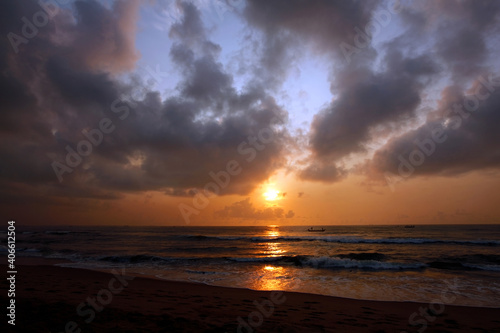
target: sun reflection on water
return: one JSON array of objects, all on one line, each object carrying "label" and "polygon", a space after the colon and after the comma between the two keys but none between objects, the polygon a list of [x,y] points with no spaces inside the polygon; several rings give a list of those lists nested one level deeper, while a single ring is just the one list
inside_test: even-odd
[{"label": "sun reflection on water", "polygon": [[264,252],[267,258],[268,257],[278,257],[283,255],[286,251],[280,248],[279,244],[273,243],[267,243]]},{"label": "sun reflection on water", "polygon": [[266,244],[266,248],[264,251],[267,257],[275,257],[283,255],[286,251],[281,248],[281,244],[278,242],[273,239],[275,239],[280,237],[279,227],[275,226],[268,226],[273,228],[271,229],[266,230],[266,234],[265,236],[270,239]]},{"label": "sun reflection on water", "polygon": [[[289,271],[287,267],[270,264],[255,267],[255,277],[252,288],[259,290],[286,290],[289,288],[290,280]],[[282,248],[282,244],[275,239],[280,237],[279,226],[268,226],[265,236],[270,240],[263,244],[265,256],[269,258],[273,258],[283,256],[287,251]]]},{"label": "sun reflection on water", "polygon": [[263,290],[286,290],[289,283],[289,279],[287,277],[287,272],[286,268],[278,266],[273,266],[267,265],[265,266],[261,266],[259,270],[255,273],[262,278],[257,279],[254,283],[254,289]]}]

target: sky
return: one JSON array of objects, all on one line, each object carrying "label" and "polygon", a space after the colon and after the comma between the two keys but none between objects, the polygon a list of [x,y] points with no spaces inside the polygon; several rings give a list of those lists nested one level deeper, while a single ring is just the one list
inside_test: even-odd
[{"label": "sky", "polygon": [[240,0],[21,0],[0,1],[0,218],[28,225],[312,225],[500,223],[500,60],[500,1],[449,0],[430,1]]}]

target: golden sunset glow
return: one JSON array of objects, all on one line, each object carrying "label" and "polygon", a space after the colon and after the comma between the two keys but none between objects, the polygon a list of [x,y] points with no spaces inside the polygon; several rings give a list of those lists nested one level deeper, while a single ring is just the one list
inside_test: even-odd
[{"label": "golden sunset glow", "polygon": [[275,0],[0,0],[0,190],[0,254],[9,284],[6,332],[23,331],[161,332],[383,332],[420,331],[462,332],[479,331],[500,333],[500,43],[500,0],[376,0]]},{"label": "golden sunset glow", "polygon": [[288,289],[289,285],[289,280],[281,278],[286,275],[286,271],[283,267],[275,266],[263,266],[259,272],[259,276],[260,275],[264,276],[260,279],[259,279],[253,284],[253,288],[259,290],[284,290]]},{"label": "golden sunset glow", "polygon": [[[500,119],[500,63],[494,31],[500,27],[500,2],[465,0],[429,1],[404,1],[400,10],[419,16],[419,25],[404,15],[386,17],[386,10],[394,1],[345,1],[260,1],[244,0],[230,6],[229,1],[187,0],[93,0],[87,9],[86,1],[69,1],[49,24],[64,24],[64,48],[52,45],[61,38],[58,29],[41,29],[36,43],[27,43],[26,29],[35,31],[38,23],[19,21],[33,17],[31,5],[39,0],[2,0],[0,11],[11,19],[0,27],[4,35],[0,60],[7,90],[0,115],[1,198],[0,215],[3,220],[18,219],[25,225],[48,224],[158,226],[320,226],[331,225],[500,224],[500,168],[498,130]],[[353,28],[365,26],[384,9],[383,22],[375,22],[381,35],[360,48],[357,39],[370,33]],[[105,120],[99,112],[88,112],[89,107],[108,112]],[[30,63],[20,53],[39,55]],[[266,42],[280,40],[280,45],[271,48]],[[45,68],[50,62],[50,74],[32,68]],[[244,66],[235,60],[244,53]],[[295,38],[281,39],[281,33]]]},{"label": "golden sunset glow", "polygon": [[263,194],[263,195],[266,201],[273,201],[278,200],[280,196],[280,192],[277,190],[270,188]]},{"label": "golden sunset glow", "polygon": [[[269,257],[276,257],[284,255],[286,252],[285,250],[281,249],[280,243],[270,242],[268,242],[264,251],[265,255]],[[272,239],[272,238],[276,238],[280,236],[280,233],[278,228],[273,228],[273,230],[267,230],[266,232],[266,236]],[[268,266],[266,267],[271,267],[272,266]],[[269,268],[265,269],[269,270]]]}]

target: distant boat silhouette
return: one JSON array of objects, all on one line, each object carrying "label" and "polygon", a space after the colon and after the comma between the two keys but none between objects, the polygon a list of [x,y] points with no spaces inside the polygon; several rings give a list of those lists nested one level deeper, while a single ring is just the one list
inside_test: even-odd
[{"label": "distant boat silhouette", "polygon": [[327,229],[321,228],[323,229],[315,229],[312,227],[308,229],[308,232],[323,232]]},{"label": "distant boat silhouette", "polygon": [[404,228],[415,228],[415,225],[405,225]]}]

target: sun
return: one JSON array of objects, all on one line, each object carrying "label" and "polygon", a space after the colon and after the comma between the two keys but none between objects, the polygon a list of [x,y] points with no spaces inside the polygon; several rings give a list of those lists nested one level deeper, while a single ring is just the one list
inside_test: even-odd
[{"label": "sun", "polygon": [[274,201],[279,199],[280,197],[280,193],[278,190],[272,189],[267,189],[267,190],[263,195],[266,201]]}]

